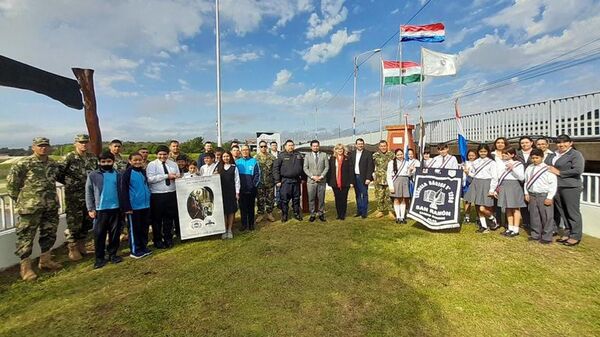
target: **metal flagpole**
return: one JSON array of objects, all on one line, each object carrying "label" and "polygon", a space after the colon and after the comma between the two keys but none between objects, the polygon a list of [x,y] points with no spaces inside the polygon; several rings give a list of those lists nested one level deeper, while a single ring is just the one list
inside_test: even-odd
[{"label": "metal flagpole", "polygon": [[424,144],[421,144],[421,138],[424,142],[424,137],[421,137],[421,134],[422,136],[424,131],[423,128],[423,101],[424,83],[423,72],[424,74],[423,54],[422,49],[423,51],[423,47],[421,47],[421,51],[420,64],[421,68],[420,75],[420,82],[419,105],[419,112],[420,130],[420,143],[419,145],[421,158],[420,158],[422,161],[422,155],[424,151]]},{"label": "metal flagpole", "polygon": [[381,51],[380,54],[380,104],[380,116],[379,125],[380,135],[379,139],[382,140],[383,138],[383,92],[384,88],[383,81],[383,57]]},{"label": "metal flagpole", "polygon": [[221,62],[220,53],[220,40],[219,17],[219,0],[215,0],[215,7],[216,41],[216,68],[217,76],[216,80],[217,90],[217,143],[220,148],[222,145],[222,133],[221,110],[221,77],[220,60]]},{"label": "metal flagpole", "polygon": [[402,57],[403,59],[402,50],[402,28],[400,25],[399,39],[398,50],[398,54],[399,70],[400,74],[399,93],[398,103],[399,109],[399,116],[400,124],[402,121],[402,86],[403,86],[402,81]]},{"label": "metal flagpole", "polygon": [[354,76],[353,74],[354,79],[353,92],[353,116],[352,120],[353,136],[353,141],[355,141],[356,137],[356,100],[357,80],[357,56],[355,56],[353,60],[354,72]]}]

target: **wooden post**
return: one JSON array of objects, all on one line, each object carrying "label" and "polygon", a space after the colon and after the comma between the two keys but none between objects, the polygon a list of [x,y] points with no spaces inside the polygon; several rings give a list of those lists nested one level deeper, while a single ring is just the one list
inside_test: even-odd
[{"label": "wooden post", "polygon": [[83,96],[84,104],[85,120],[90,138],[90,150],[97,156],[102,152],[102,141],[101,132],[99,124],[99,119],[97,113],[97,107],[94,88],[93,77],[94,69],[71,68],[80,85]]}]

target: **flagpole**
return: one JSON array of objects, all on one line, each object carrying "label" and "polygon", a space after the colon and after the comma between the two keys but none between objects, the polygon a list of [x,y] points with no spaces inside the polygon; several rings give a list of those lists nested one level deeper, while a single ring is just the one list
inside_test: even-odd
[{"label": "flagpole", "polygon": [[399,38],[398,51],[399,69],[400,75],[399,80],[400,78],[399,93],[398,102],[399,112],[399,116],[400,124],[402,121],[402,57],[403,59],[402,50],[402,26],[400,26]]},{"label": "flagpole", "polygon": [[215,7],[216,41],[216,69],[217,75],[216,79],[217,91],[217,143],[219,147],[222,146],[222,134],[221,111],[221,73],[220,60],[221,62],[220,53],[220,40],[219,17],[219,0],[215,0]]},{"label": "flagpole", "polygon": [[425,82],[423,77],[424,72],[423,55],[423,47],[421,47],[421,58],[420,62],[421,62],[420,82],[419,102],[419,115],[421,119],[423,115],[422,109],[423,111],[423,100],[424,82]]},{"label": "flagpole", "polygon": [[384,139],[383,138],[383,92],[384,88],[383,81],[383,56],[381,51],[380,54],[380,104],[380,118],[379,122],[380,136],[380,140]]}]

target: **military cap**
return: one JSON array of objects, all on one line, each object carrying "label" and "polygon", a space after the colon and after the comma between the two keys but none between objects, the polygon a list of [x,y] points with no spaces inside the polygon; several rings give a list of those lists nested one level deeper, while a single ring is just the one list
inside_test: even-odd
[{"label": "military cap", "polygon": [[89,135],[85,134],[79,134],[74,137],[74,142],[89,142],[90,140],[90,139]]},{"label": "military cap", "polygon": [[46,145],[50,146],[50,141],[48,138],[44,137],[35,137],[33,140],[33,145],[37,146]]}]

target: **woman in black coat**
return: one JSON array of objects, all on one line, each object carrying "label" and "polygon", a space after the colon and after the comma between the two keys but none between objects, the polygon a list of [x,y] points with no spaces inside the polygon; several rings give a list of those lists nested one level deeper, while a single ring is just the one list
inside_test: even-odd
[{"label": "woman in black coat", "polygon": [[327,182],[333,189],[337,214],[337,219],[344,220],[346,215],[348,194],[349,188],[353,187],[352,182],[354,178],[352,167],[350,160],[345,154],[345,149],[343,144],[337,144],[334,148],[334,153],[329,160],[329,166],[330,168],[327,175]]}]

